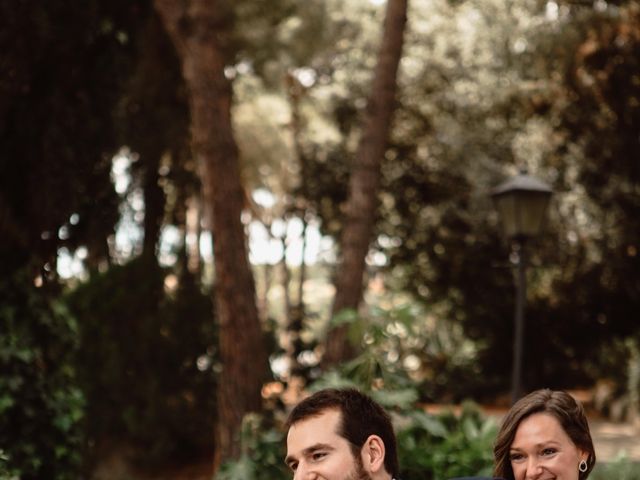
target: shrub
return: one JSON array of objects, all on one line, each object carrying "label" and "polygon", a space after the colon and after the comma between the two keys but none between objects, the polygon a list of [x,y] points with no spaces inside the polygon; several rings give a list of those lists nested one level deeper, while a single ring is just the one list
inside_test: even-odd
[{"label": "shrub", "polygon": [[89,445],[97,447],[88,452],[91,457],[100,454],[101,446],[112,441],[132,447],[136,465],[160,467],[166,462],[185,463],[213,450],[213,437],[211,429],[215,419],[214,346],[216,342],[211,300],[192,283],[182,281],[177,291],[164,292],[164,278],[169,273],[159,267],[154,259],[140,257],[122,266],[112,266],[106,273],[93,275],[90,280],[68,294],[67,300],[78,320],[81,339],[78,368],[81,385],[87,399],[87,429]]},{"label": "shrub", "polygon": [[397,432],[401,477],[416,480],[444,480],[454,477],[474,475],[490,475],[493,466],[492,443],[495,438],[497,428],[494,420],[483,418],[477,407],[470,403],[465,403],[459,417],[450,412],[434,416],[420,410],[414,410],[405,413]]},{"label": "shrub", "polygon": [[0,279],[0,296],[3,300],[0,310],[0,425],[1,475],[5,478],[69,480],[78,478],[83,434],[81,424],[84,414],[84,397],[77,385],[73,357],[78,347],[76,322],[63,304],[47,299],[45,288],[37,289],[25,271],[6,279]]}]

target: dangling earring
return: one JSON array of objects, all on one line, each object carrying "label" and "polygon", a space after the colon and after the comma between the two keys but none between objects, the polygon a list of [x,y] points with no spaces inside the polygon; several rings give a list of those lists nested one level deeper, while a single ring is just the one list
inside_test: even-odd
[{"label": "dangling earring", "polygon": [[583,473],[587,471],[588,469],[588,465],[586,461],[585,460],[581,460],[579,464],[579,471]]}]

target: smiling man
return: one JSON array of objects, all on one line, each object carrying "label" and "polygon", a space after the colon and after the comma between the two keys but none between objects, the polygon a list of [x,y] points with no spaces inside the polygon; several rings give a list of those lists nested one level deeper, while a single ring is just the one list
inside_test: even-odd
[{"label": "smiling man", "polygon": [[292,471],[294,480],[392,480],[398,476],[398,466],[396,440],[389,416],[380,405],[367,396],[354,389],[327,389],[318,392],[304,400],[295,407],[288,418],[287,453],[285,461]]}]

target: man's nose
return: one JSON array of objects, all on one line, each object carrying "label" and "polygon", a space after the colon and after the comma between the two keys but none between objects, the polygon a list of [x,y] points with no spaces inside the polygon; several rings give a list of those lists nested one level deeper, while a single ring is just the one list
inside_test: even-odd
[{"label": "man's nose", "polygon": [[315,473],[304,464],[301,462],[298,466],[295,472],[293,480],[312,480],[316,479]]}]

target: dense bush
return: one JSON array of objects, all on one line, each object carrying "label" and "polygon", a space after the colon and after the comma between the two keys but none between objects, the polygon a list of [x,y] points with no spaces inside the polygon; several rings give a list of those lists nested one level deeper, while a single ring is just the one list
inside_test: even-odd
[{"label": "dense bush", "polygon": [[478,409],[469,403],[464,405],[461,415],[454,415],[451,411],[436,416],[417,410],[405,413],[407,425],[398,429],[399,457],[403,478],[418,480],[441,480],[475,474],[490,475],[493,463],[492,446],[496,433],[496,425],[493,420],[483,418]]},{"label": "dense bush", "polygon": [[0,279],[0,297],[4,300],[0,306],[0,415],[0,430],[1,474],[7,478],[18,475],[22,480],[36,479],[69,480],[78,478],[81,459],[82,431],[81,424],[84,413],[84,397],[77,384],[73,358],[78,346],[76,321],[60,302],[49,301],[45,288],[36,288],[26,270],[11,277]]},{"label": "dense bush", "polygon": [[114,442],[131,446],[137,454],[136,463],[159,466],[168,461],[174,463],[187,462],[213,449],[211,427],[214,423],[215,401],[214,367],[215,363],[215,334],[212,305],[209,296],[202,293],[194,282],[182,278],[176,291],[165,291],[164,280],[171,272],[161,269],[153,258],[140,257],[122,266],[112,266],[106,273],[96,275],[68,295],[67,300],[78,319],[81,341],[78,368],[81,385],[87,399],[87,429],[90,455],[99,455]]}]

